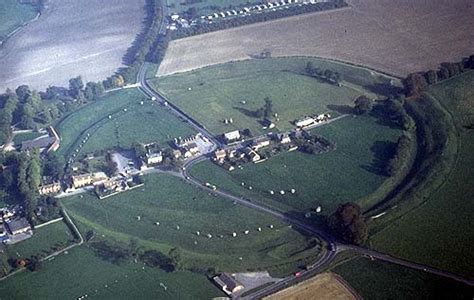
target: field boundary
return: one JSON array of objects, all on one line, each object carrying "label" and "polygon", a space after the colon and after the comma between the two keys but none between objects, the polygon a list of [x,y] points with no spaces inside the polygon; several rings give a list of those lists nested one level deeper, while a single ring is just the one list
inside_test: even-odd
[{"label": "field boundary", "polygon": [[[336,59],[328,57],[322,56],[292,55],[278,55],[271,58],[302,58],[323,60],[342,65],[345,65],[371,72],[374,72],[385,77],[389,79],[400,80],[404,78],[404,76],[395,75],[378,69],[347,61],[340,59]],[[168,74],[163,75],[159,75],[160,69],[158,68],[154,78],[158,79],[164,77],[182,74],[189,72],[203,70],[207,68],[214,67],[231,63],[242,62],[256,60],[255,58],[248,57],[244,59],[239,59],[231,60],[226,62],[213,64],[182,71],[175,72]]]}]

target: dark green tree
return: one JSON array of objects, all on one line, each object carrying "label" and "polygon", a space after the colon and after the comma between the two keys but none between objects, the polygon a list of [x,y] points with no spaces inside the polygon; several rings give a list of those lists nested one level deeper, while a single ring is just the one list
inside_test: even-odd
[{"label": "dark green tree", "polygon": [[356,114],[360,115],[368,113],[372,110],[373,103],[372,100],[367,97],[363,95],[361,96],[360,96],[355,100],[355,104],[354,111]]},{"label": "dark green tree", "polygon": [[338,236],[347,242],[359,245],[363,244],[366,240],[368,236],[368,230],[359,206],[354,203],[348,202],[340,205],[334,213],[330,216],[328,220],[328,224],[332,231]]}]

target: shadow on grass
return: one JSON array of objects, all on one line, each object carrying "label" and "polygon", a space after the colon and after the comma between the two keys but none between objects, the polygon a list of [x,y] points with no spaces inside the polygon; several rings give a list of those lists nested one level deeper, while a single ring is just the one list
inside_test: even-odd
[{"label": "shadow on grass", "polygon": [[348,105],[334,105],[330,104],[326,107],[330,110],[335,111],[342,114],[353,114],[354,112],[354,108]]},{"label": "shadow on grass", "polygon": [[385,168],[389,159],[394,155],[397,144],[393,142],[387,141],[376,141],[370,149],[374,155],[373,162],[369,165],[361,165],[362,168],[370,172],[380,176],[387,176]]},{"label": "shadow on grass", "polygon": [[385,96],[391,95],[395,95],[399,94],[403,92],[403,88],[391,85],[390,81],[387,81],[383,83],[377,83],[363,86],[363,88],[373,93],[381,95],[387,95]]}]

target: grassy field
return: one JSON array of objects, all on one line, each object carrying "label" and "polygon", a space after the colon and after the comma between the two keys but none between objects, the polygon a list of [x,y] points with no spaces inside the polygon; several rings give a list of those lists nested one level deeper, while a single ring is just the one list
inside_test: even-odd
[{"label": "grassy field", "polygon": [[167,2],[170,13],[178,13],[178,14],[191,8],[196,8],[199,15],[202,15],[210,13],[218,12],[222,9],[225,9],[234,6],[234,7],[241,4],[254,3],[261,3],[261,1],[255,0],[251,1],[247,0],[205,0],[192,4],[185,4],[183,0],[162,0]]},{"label": "grassy field", "polygon": [[60,154],[67,155],[78,149],[78,143],[87,133],[91,135],[79,153],[84,153],[116,146],[128,147],[134,142],[149,142],[154,141],[163,144],[176,136],[186,136],[194,132],[187,125],[170,114],[163,108],[150,101],[136,89],[129,89],[108,93],[99,100],[84,107],[70,115],[59,123],[57,127],[61,138]]},{"label": "grassy field", "polygon": [[106,123],[93,133],[88,141],[82,149],[83,153],[92,152],[95,150],[113,147],[116,146],[124,148],[128,148],[135,142],[149,143],[153,142],[157,142],[163,146],[169,141],[179,136],[184,137],[191,135],[195,133],[191,128],[156,103],[148,101],[143,105],[137,106],[119,115]]},{"label": "grassy field", "polygon": [[[380,167],[390,154],[401,131],[378,124],[376,119],[372,117],[355,117],[350,116],[329,124],[312,130],[313,133],[323,135],[336,143],[336,150],[318,155],[309,155],[298,152],[284,153],[258,164],[245,164],[243,170],[239,169],[229,172],[209,162],[200,163],[191,169],[191,173],[202,180],[211,182],[219,187],[283,209],[287,211],[306,211],[319,205],[323,208],[323,214],[330,214],[341,202],[354,201],[371,193],[387,178],[380,173]],[[279,194],[280,189],[287,191],[284,196]],[[288,192],[293,187],[296,191],[296,195]],[[270,195],[270,190],[276,191],[274,195]],[[252,186],[252,191],[248,190],[248,185]],[[374,203],[364,203],[365,207]],[[242,187],[241,182],[247,183]]]},{"label": "grassy field", "polygon": [[[187,267],[197,267],[212,266],[220,270],[232,271],[256,269],[267,269],[278,272],[291,272],[306,259],[315,259],[320,251],[308,248],[315,241],[298,233],[273,217],[234,205],[229,201],[215,197],[175,177],[163,175],[146,175],[144,187],[100,201],[93,195],[63,199],[63,203],[67,208],[69,213],[79,224],[82,231],[91,229],[108,239],[127,244],[134,238],[145,248],[152,248],[167,253],[173,247],[177,246],[183,249],[184,262]],[[245,230],[251,231],[248,235],[243,234]],[[237,232],[237,237],[232,237],[233,232]],[[270,229],[268,225],[274,225],[274,229]],[[213,238],[207,238],[208,233]],[[161,223],[158,227],[155,222]],[[195,234],[199,231],[200,235]]]},{"label": "grassy field", "polygon": [[[312,13],[229,29],[172,41],[161,64],[159,74],[164,75],[201,68],[206,66],[249,59],[251,54],[259,53],[264,49],[269,49],[274,57],[303,56],[316,56],[345,61],[369,67],[403,77],[412,72],[437,68],[441,61],[458,61],[462,57],[472,55],[472,42],[474,33],[471,29],[474,25],[474,8],[469,0],[448,1],[440,0],[424,1],[420,0],[399,2],[388,0],[350,0],[351,6],[346,9]],[[406,48],[400,45],[411,45]]]},{"label": "grassy field", "polygon": [[2,0],[0,3],[0,41],[7,37],[7,35],[13,31],[24,23],[32,19],[36,16],[37,12],[34,6],[24,4],[20,4],[18,0]]},{"label": "grassy field", "polygon": [[9,269],[8,262],[7,262],[9,258],[17,259],[18,258],[28,258],[32,256],[46,256],[55,251],[51,248],[61,245],[66,247],[74,238],[65,223],[60,221],[35,230],[32,237],[24,241],[11,245],[5,245],[0,247],[4,252],[0,254],[1,262],[5,268]]},{"label": "grassy field", "polygon": [[454,169],[440,189],[434,192],[424,205],[405,216],[374,236],[371,240],[373,246],[378,249],[399,256],[469,276],[474,278],[474,267],[472,263],[474,257],[472,243],[474,239],[474,230],[471,224],[474,205],[472,199],[474,195],[474,187],[471,180],[474,176],[474,134],[473,130],[463,127],[472,124],[474,83],[474,71],[465,74],[430,88],[429,93],[443,104],[451,113],[457,126],[459,143],[459,151]]},{"label": "grassy field", "polygon": [[27,133],[23,133],[15,134],[13,140],[13,141],[15,144],[16,145],[21,145],[21,143],[25,141],[34,139],[45,134],[41,133],[35,132],[29,132]]},{"label": "grassy field", "polygon": [[471,299],[474,294],[474,288],[468,286],[454,281],[418,271],[383,262],[374,261],[364,258],[357,258],[336,267],[331,271],[340,275],[365,299],[428,299]]},{"label": "grassy field", "polygon": [[[221,292],[204,276],[189,272],[181,272],[166,273],[157,268],[151,268],[138,264],[128,262],[118,265],[102,260],[92,251],[86,245],[70,250],[68,254],[58,256],[53,260],[44,263],[42,269],[37,272],[24,271],[0,283],[0,293],[4,299],[75,299],[86,294],[90,297],[100,299],[209,299],[218,296],[222,296]],[[160,287],[160,283],[164,284],[167,288]]]},{"label": "grassy field", "polygon": [[[165,95],[172,102],[194,117],[215,134],[219,134],[238,129],[250,128],[254,133],[263,133],[261,120],[248,114],[263,106],[265,97],[269,97],[273,103],[273,112],[278,114],[280,120],[276,124],[278,129],[287,131],[295,127],[293,122],[311,114],[319,114],[344,105],[352,105],[354,100],[360,95],[369,93],[369,89],[386,84],[388,80],[376,75],[372,75],[367,71],[345,65],[312,58],[283,58],[279,59],[253,60],[210,67],[186,73],[162,77],[154,81],[155,87]],[[303,75],[305,66],[310,61],[320,69],[329,69],[340,72],[344,80],[354,83],[348,86],[338,87],[311,77]],[[234,120],[233,124],[224,124],[224,119],[230,119]]]},{"label": "grassy field", "polygon": [[296,285],[283,290],[264,298],[266,300],[275,300],[294,299],[305,300],[314,299],[315,295],[317,295],[318,299],[335,299],[344,300],[357,299],[345,285],[340,282],[340,279],[335,276],[335,274],[329,273],[323,273],[302,282]]}]

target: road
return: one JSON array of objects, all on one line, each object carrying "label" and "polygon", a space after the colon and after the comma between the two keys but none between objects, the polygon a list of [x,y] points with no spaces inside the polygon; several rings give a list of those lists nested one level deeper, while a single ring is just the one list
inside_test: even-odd
[{"label": "road", "polygon": [[[319,239],[327,244],[328,248],[323,253],[319,260],[312,264],[308,270],[302,271],[298,277],[290,276],[270,286],[245,297],[245,299],[259,299],[263,297],[274,293],[297,282],[310,278],[320,272],[330,264],[335,258],[337,253],[342,251],[351,250],[363,255],[383,261],[449,278],[469,285],[474,286],[474,281],[452,273],[420,264],[393,257],[389,255],[365,248],[352,245],[340,244],[333,236],[298,219],[289,216],[268,206],[255,202],[250,199],[242,197],[238,197],[226,191],[220,189],[214,190],[206,186],[200,181],[189,173],[189,169],[196,163],[209,159],[208,157],[201,155],[186,162],[181,170],[181,174],[185,181],[209,192],[240,205],[272,215],[277,218],[298,227],[299,229],[315,236]],[[166,103],[171,112],[188,123],[193,128],[207,138],[213,143],[213,150],[219,148],[227,148],[217,138],[202,125],[193,118],[184,112],[151,87],[147,82],[146,73],[149,64],[145,62],[141,67],[137,75],[137,83],[141,91],[150,98],[154,98],[159,101],[164,105]],[[163,16],[160,33],[164,34],[164,29],[166,25],[166,21]],[[167,9],[164,7],[163,12]]]},{"label": "road", "polygon": [[[250,199],[236,196],[222,189],[214,190],[205,186],[205,183],[200,181],[189,173],[189,169],[196,163],[209,159],[209,157],[201,155],[186,162],[181,170],[182,176],[187,182],[216,195],[240,205],[272,215],[279,219],[295,226],[302,230],[315,236],[328,245],[328,249],[323,254],[312,266],[309,270],[302,271],[300,277],[290,276],[270,286],[245,297],[245,299],[259,299],[263,297],[274,293],[284,288],[313,276],[325,269],[334,259],[337,253],[343,251],[352,250],[358,253],[372,258],[425,272],[455,280],[469,285],[474,287],[474,281],[455,274],[428,266],[393,257],[389,255],[365,248],[352,245],[343,244],[337,241],[333,236],[298,219],[289,216],[268,206],[255,202]],[[165,97],[158,93],[147,83],[146,76],[147,63],[145,63],[140,69],[138,77],[140,81],[141,89],[147,96],[156,98],[162,103],[167,103],[172,113],[187,121],[187,123],[210,140],[214,145],[213,149],[222,148],[228,148],[215,138],[207,129],[166,99]]]}]

